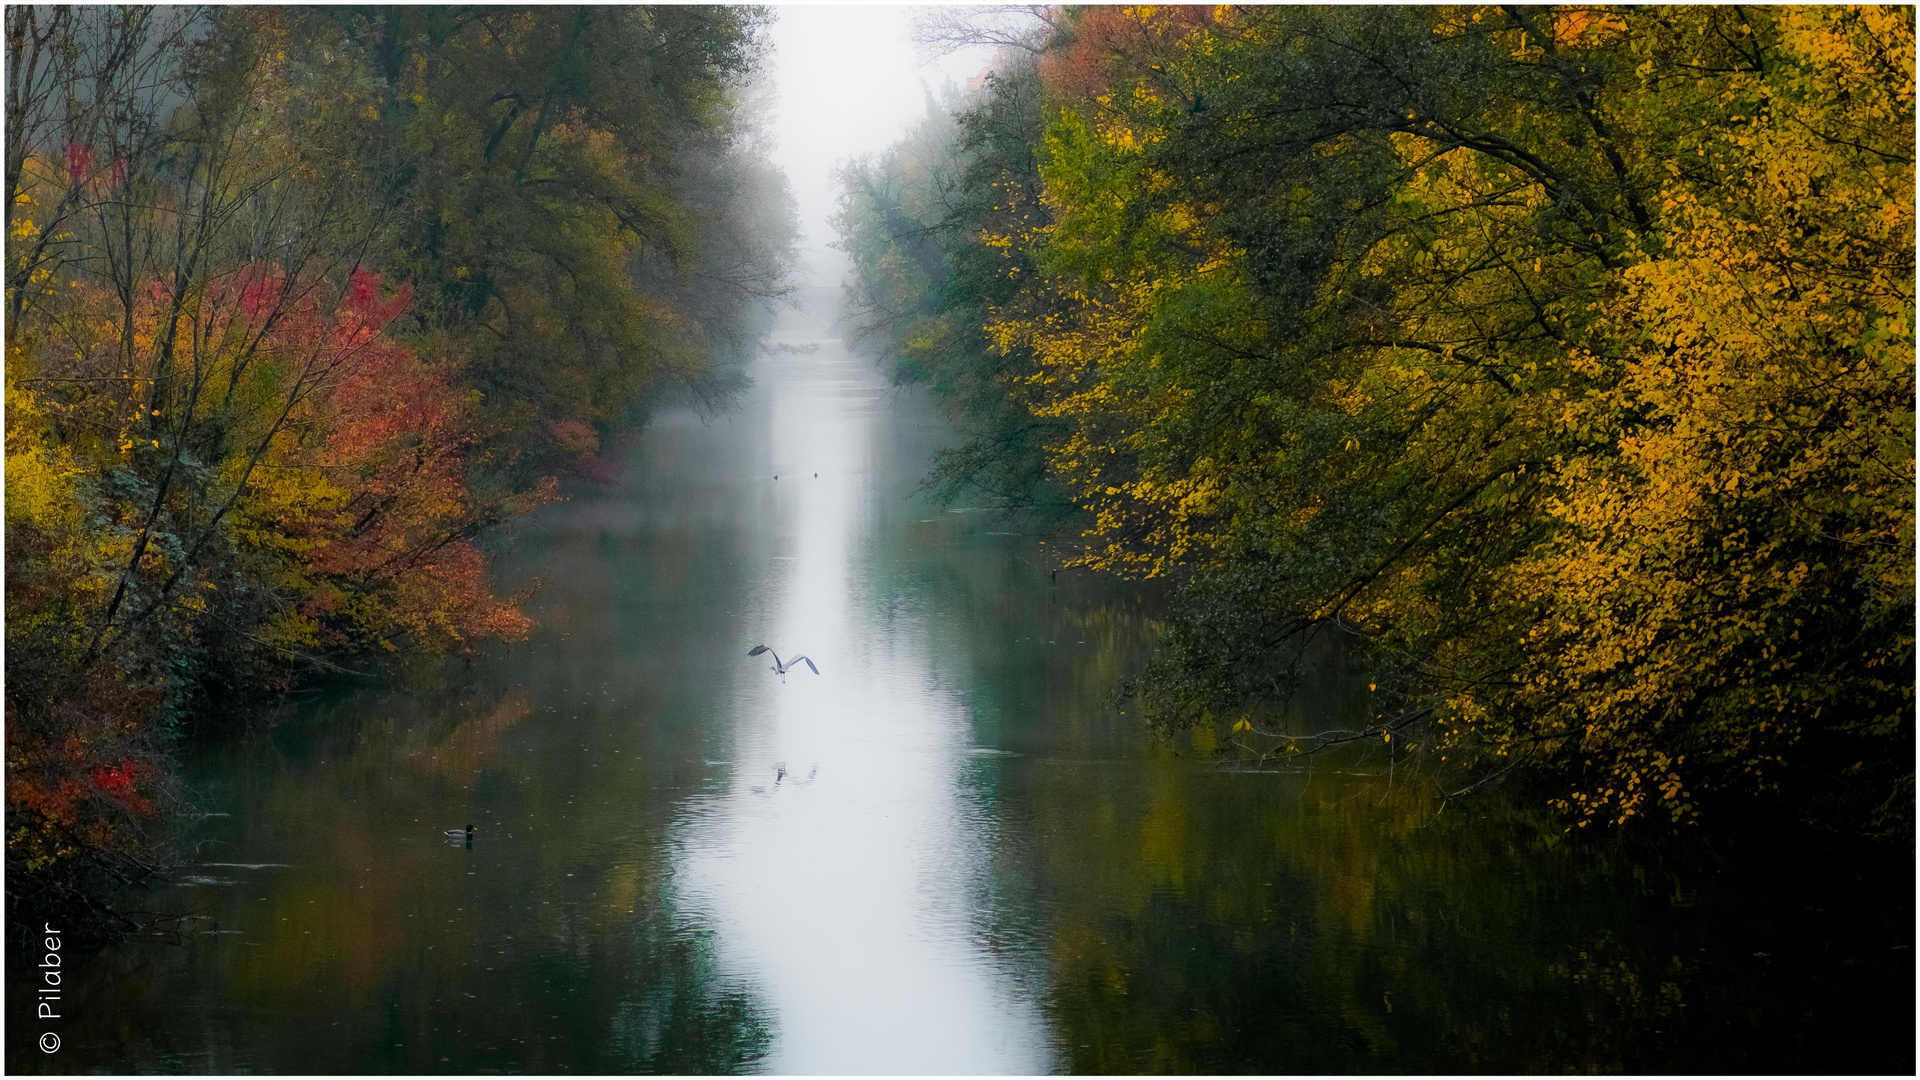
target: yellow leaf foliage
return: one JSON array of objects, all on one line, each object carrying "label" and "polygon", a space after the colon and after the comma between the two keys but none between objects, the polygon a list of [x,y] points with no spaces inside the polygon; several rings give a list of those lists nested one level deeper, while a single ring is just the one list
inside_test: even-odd
[{"label": "yellow leaf foliage", "polygon": [[[1192,700],[1258,697],[1268,653],[1232,640],[1336,622],[1363,631],[1403,695],[1432,711],[1453,759],[1537,760],[1565,771],[1569,793],[1558,804],[1582,820],[1691,819],[1703,788],[1771,789],[1794,760],[1881,746],[1882,823],[1897,818],[1913,715],[1914,58],[1912,9],[1215,10],[1167,15],[1148,8],[1088,15],[1078,43],[1050,66],[1049,121],[1037,153],[1048,221],[1034,228],[983,230],[977,243],[1038,268],[983,324],[992,352],[1027,365],[1008,393],[1031,416],[1049,421],[1048,473],[1089,516],[1080,561],[1089,567],[1191,582],[1192,634],[1173,640],[1189,671],[1165,684],[1183,716],[1237,715]],[[1370,87],[1355,54],[1372,48],[1377,68],[1412,73]]]}]

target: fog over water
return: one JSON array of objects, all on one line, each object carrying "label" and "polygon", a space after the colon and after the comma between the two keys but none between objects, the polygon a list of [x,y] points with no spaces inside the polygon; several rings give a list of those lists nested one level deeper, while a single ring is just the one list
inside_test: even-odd
[{"label": "fog over water", "polygon": [[[909,7],[779,6],[772,32],[770,134],[800,207],[804,276],[731,409],[661,408],[609,477],[568,480],[564,497],[519,521],[491,564],[501,591],[532,588],[528,640],[314,689],[260,730],[187,748],[181,777],[200,813],[177,826],[183,865],[142,900],[187,928],[70,960],[61,1057],[46,1055],[15,1022],[8,1071],[619,1074],[1905,1072],[1912,1066],[1912,907],[1902,875],[1852,866],[1840,846],[1576,843],[1537,797],[1454,797],[1376,742],[1286,761],[1224,765],[1205,731],[1154,736],[1114,694],[1159,647],[1166,607],[1160,589],[1061,566],[1051,547],[984,505],[934,503],[921,482],[954,433],[925,388],[894,387],[833,319],[845,260],[830,247],[834,163],[885,149],[940,91],[988,64],[986,48],[922,62]],[[1298,714],[1345,725],[1374,707],[1358,663],[1333,656],[1302,685]],[[29,1016],[37,972],[14,959],[8,1015]],[[756,644],[818,663],[778,674]]]},{"label": "fog over water", "polygon": [[772,84],[776,105],[768,126],[774,134],[776,162],[786,171],[800,209],[803,284],[838,288],[845,266],[843,255],[827,246],[834,237],[828,220],[835,206],[834,167],[846,158],[880,152],[925,112],[929,92],[937,96],[946,80],[962,86],[991,62],[993,49],[975,46],[929,60],[912,39],[914,20],[933,9],[900,5],[787,5],[776,7],[772,33]]}]

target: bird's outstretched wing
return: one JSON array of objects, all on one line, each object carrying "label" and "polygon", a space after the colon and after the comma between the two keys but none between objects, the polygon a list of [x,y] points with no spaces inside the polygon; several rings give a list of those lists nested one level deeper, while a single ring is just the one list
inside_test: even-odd
[{"label": "bird's outstretched wing", "polygon": [[806,663],[807,667],[817,675],[819,671],[817,667],[808,657],[802,655],[795,658],[792,665],[796,665],[802,662]]},{"label": "bird's outstretched wing", "polygon": [[746,654],[750,656],[756,656],[766,652],[770,651],[768,647],[764,645],[757,645]]}]

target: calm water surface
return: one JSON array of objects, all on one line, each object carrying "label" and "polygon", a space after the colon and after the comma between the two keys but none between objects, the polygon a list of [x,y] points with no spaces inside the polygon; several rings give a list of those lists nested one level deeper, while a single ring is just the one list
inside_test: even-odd
[{"label": "calm water surface", "polygon": [[[1912,862],[1869,874],[1854,860],[1796,843],[1761,852],[1692,846],[1653,854],[1565,841],[1556,821],[1497,797],[1446,801],[1377,752],[1265,772],[1199,763],[1204,747],[1154,745],[1107,697],[1147,657],[1156,632],[1152,599],[1126,586],[1051,570],[1046,548],[978,509],[934,507],[913,495],[946,431],[922,397],[892,391],[816,317],[791,315],[778,339],[803,350],[773,354],[741,409],[716,419],[675,411],[656,418],[617,484],[583,489],[524,523],[498,574],[507,587],[542,579],[531,640],[434,673],[327,692],[260,736],[200,752],[188,776],[209,817],[184,832],[193,863],[151,906],[209,915],[183,940],[141,941],[77,961],[58,1055],[35,1051],[16,965],[8,1064],[16,1071],[1032,1073],[1036,1072],[1717,1071],[1912,1071],[1914,1026]],[[1310,718],[1363,709],[1363,678],[1332,668],[1301,705]],[[749,647],[809,654],[821,669],[778,676]],[[449,846],[442,830],[473,822],[472,846]]]}]

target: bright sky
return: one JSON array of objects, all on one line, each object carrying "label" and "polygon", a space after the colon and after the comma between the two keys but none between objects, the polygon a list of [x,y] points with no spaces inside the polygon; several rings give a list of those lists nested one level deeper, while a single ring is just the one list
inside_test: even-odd
[{"label": "bright sky", "polygon": [[925,111],[925,87],[937,93],[945,79],[962,85],[991,61],[992,49],[977,46],[923,65],[911,37],[914,14],[928,8],[895,5],[781,4],[772,31],[777,116],[770,125],[776,139],[776,161],[786,172],[800,207],[803,261],[813,272],[801,271],[800,284],[838,286],[844,269],[844,256],[826,246],[835,237],[827,220],[834,208],[833,168],[840,160],[881,151]]}]

